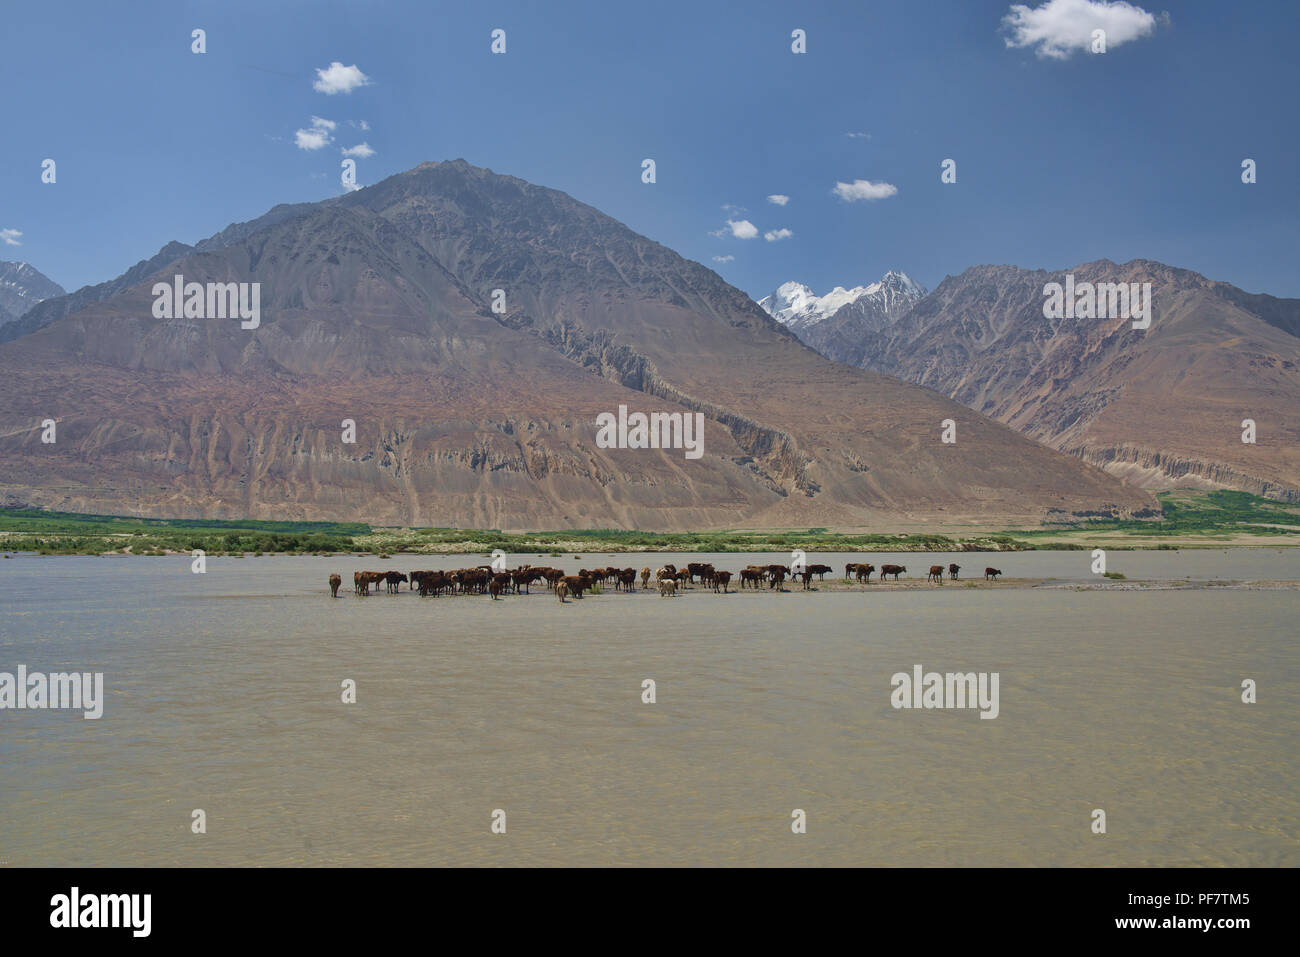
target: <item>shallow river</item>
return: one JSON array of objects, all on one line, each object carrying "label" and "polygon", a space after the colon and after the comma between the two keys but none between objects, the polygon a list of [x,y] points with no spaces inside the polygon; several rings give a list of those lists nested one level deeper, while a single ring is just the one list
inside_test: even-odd
[{"label": "shallow river", "polygon": [[[971,579],[993,564],[1010,580],[991,587],[868,588],[720,596],[697,589],[677,599],[609,592],[560,606],[544,589],[494,602],[486,597],[352,596],[354,569],[464,567],[482,558],[209,558],[206,575],[191,575],[189,557],[18,557],[0,562],[0,671],[103,671],[105,706],[99,721],[68,710],[0,710],[0,865],[444,864],[1278,865],[1300,865],[1300,807],[1296,756],[1300,716],[1299,590],[1214,587],[1147,591],[1077,591],[1051,582],[1096,583],[1089,552],[808,556],[842,571],[845,561],[899,562],[918,580],[930,564],[957,560]],[[1131,580],[1300,580],[1300,550],[1242,549],[1227,551],[1110,552],[1108,565]],[[998,717],[981,720],[979,709],[895,709],[892,675],[923,671],[998,673]],[[685,564],[687,555],[512,556],[511,560],[565,566]],[[734,570],[789,555],[688,556]],[[346,579],[337,602],[324,589],[329,571]],[[1258,703],[1242,703],[1242,680],[1258,682]],[[191,833],[192,810],[206,811],[206,834]],[[356,704],[341,702],[344,679],[356,681]],[[806,812],[806,834],[791,832],[793,810]],[[1106,811],[1106,834],[1092,833],[1094,809]],[[642,703],[642,680],[654,679],[656,703]],[[506,811],[506,834],[491,832],[494,810]]]}]

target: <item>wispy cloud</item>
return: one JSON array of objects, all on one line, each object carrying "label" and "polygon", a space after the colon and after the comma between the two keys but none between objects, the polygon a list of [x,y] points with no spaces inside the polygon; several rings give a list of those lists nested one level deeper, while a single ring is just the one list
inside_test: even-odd
[{"label": "wispy cloud", "polygon": [[764,239],[769,242],[773,242],[792,237],[794,232],[787,228],[782,228],[769,231],[764,234]]},{"label": "wispy cloud", "polygon": [[723,256],[716,256],[712,257],[714,262],[723,263],[731,262],[735,259],[734,255],[727,255]]},{"label": "wispy cloud", "polygon": [[318,150],[333,142],[333,132],[337,126],[336,122],[313,115],[310,128],[297,130],[295,134],[295,145],[300,149],[310,151]]},{"label": "wispy cloud", "polygon": [[342,149],[342,155],[347,157],[368,158],[376,155],[376,151],[368,145],[369,144],[364,142],[352,147]]},{"label": "wispy cloud", "polygon": [[849,138],[858,139],[865,139],[869,140],[872,138],[872,134],[868,132],[849,132],[846,134]]},{"label": "wispy cloud", "polygon": [[769,202],[782,207],[788,204],[790,198],[788,195],[780,194],[773,194],[766,197]]},{"label": "wispy cloud", "polygon": [[1032,8],[1025,4],[1013,4],[1002,20],[1002,28],[1006,32],[1005,43],[1008,48],[1035,47],[1038,58],[1068,60],[1075,52],[1091,50],[1094,30],[1104,30],[1107,49],[1150,35],[1156,29],[1157,17],[1145,10],[1122,0],[1048,0],[1040,6]]},{"label": "wispy cloud", "polygon": [[23,244],[17,240],[24,234],[20,230],[9,228],[0,229],[0,238],[5,244],[13,246],[19,246]]},{"label": "wispy cloud", "polygon": [[350,94],[353,90],[372,82],[356,65],[344,66],[340,61],[334,61],[326,68],[316,70],[317,78],[313,84],[313,89],[328,96],[341,93]]},{"label": "wispy cloud", "polygon": [[897,188],[891,184],[882,182],[876,183],[862,179],[857,179],[851,183],[837,182],[833,191],[838,198],[845,202],[872,201],[890,197],[897,193]]}]

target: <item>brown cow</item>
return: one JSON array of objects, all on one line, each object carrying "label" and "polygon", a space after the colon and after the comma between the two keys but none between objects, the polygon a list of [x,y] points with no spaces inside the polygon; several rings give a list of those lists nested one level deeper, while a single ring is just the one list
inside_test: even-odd
[{"label": "brown cow", "polygon": [[417,571],[410,573],[412,587],[418,588],[418,593],[422,596],[439,593],[450,586],[451,582],[442,571]]},{"label": "brown cow", "polygon": [[927,577],[927,582],[932,580],[942,585],[942,577],[944,569],[943,565],[931,565]]},{"label": "brown cow", "polygon": [[948,567],[950,578],[953,580],[958,580],[959,576],[960,566],[954,563],[950,563]]},{"label": "brown cow", "polygon": [[559,580],[555,582],[554,589],[556,595],[560,603],[565,603],[565,599],[568,593],[568,587],[564,580]]},{"label": "brown cow", "polygon": [[698,575],[702,578],[702,584],[709,584],[708,577],[713,573],[714,569],[713,564],[699,563],[688,563],[688,580],[693,586],[695,577]]},{"label": "brown cow", "polygon": [[882,581],[889,575],[893,574],[896,582],[900,574],[907,571],[906,566],[891,564],[883,564],[880,569],[880,577]]},{"label": "brown cow", "polygon": [[713,586],[715,593],[721,589],[722,593],[726,594],[732,575],[731,571],[720,570],[714,572],[713,581]]},{"label": "brown cow", "polygon": [[643,590],[648,590],[648,584],[651,573],[649,567],[642,567],[640,574],[641,585]]},{"label": "brown cow", "polygon": [[985,579],[987,580],[991,579],[996,580],[996,578],[1002,574],[1001,570],[990,567],[986,567],[985,572]]},{"label": "brown cow", "polygon": [[338,591],[342,582],[341,576],[337,574],[331,574],[329,577],[329,585],[332,598],[338,598]]},{"label": "brown cow", "polygon": [[869,584],[871,574],[876,570],[874,565],[869,563],[863,563],[856,566],[856,576],[858,581],[864,581]]},{"label": "brown cow", "polygon": [[360,593],[363,595],[369,595],[369,589],[371,585],[377,586],[382,583],[386,582],[387,575],[383,572],[365,571],[359,572],[360,580]]},{"label": "brown cow", "polygon": [[582,599],[584,591],[591,587],[591,579],[585,575],[581,575],[575,576],[565,576],[561,580],[567,587],[568,593],[572,595],[575,599]]},{"label": "brown cow", "polygon": [[755,589],[759,588],[759,584],[763,574],[761,570],[753,567],[748,567],[739,573],[741,590],[748,584]]}]

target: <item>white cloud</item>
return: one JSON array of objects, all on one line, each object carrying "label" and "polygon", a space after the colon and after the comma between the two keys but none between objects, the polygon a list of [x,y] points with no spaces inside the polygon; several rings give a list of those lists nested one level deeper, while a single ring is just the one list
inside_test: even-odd
[{"label": "white cloud", "polygon": [[766,197],[769,202],[779,206],[783,206],[787,205],[790,199],[789,195],[779,194],[773,194]]},{"label": "white cloud", "polygon": [[837,197],[846,202],[853,202],[863,200],[877,200],[890,197],[897,193],[897,188],[891,184],[882,182],[876,183],[866,180],[858,179],[851,183],[837,182],[833,192]]},{"label": "white cloud", "polygon": [[22,245],[17,239],[24,234],[19,230],[10,228],[0,229],[0,238],[6,245],[18,246]]},{"label": "white cloud", "polygon": [[344,66],[340,61],[333,61],[327,69],[316,69],[317,77],[313,84],[313,90],[332,96],[339,93],[350,93],[356,88],[370,84],[370,80],[356,65]]},{"label": "white cloud", "polygon": [[769,231],[764,234],[764,239],[769,242],[773,242],[792,237],[793,233],[791,229],[785,228]]},{"label": "white cloud", "polygon": [[1002,20],[1002,27],[1008,34],[1005,40],[1007,48],[1036,47],[1037,57],[1064,60],[1081,50],[1091,50],[1093,30],[1104,30],[1107,49],[1153,34],[1158,18],[1145,10],[1122,0],[1048,0],[1040,6],[1032,9],[1026,4],[1013,4]]},{"label": "white cloud", "polygon": [[849,138],[862,139],[866,139],[870,140],[873,136],[868,132],[849,132],[846,134]]},{"label": "white cloud", "polygon": [[732,220],[728,219],[725,226],[709,234],[718,237],[724,237],[729,233],[734,237],[740,239],[753,239],[759,235],[758,229],[748,220]]},{"label": "white cloud", "polygon": [[373,148],[369,147],[368,143],[363,142],[353,147],[342,149],[342,155],[347,157],[366,158],[374,156],[376,152]]},{"label": "white cloud", "polygon": [[321,149],[329,143],[330,139],[329,135],[323,131],[298,129],[295,135],[295,143],[299,149],[310,151]]},{"label": "white cloud", "polygon": [[318,150],[333,142],[333,132],[337,125],[334,121],[315,116],[311,120],[311,129],[298,129],[295,134],[295,145],[300,149],[311,151]]},{"label": "white cloud", "polygon": [[725,263],[733,261],[735,259],[734,255],[726,255],[724,256],[716,256],[712,257],[713,261],[720,263]]},{"label": "white cloud", "polygon": [[364,131],[370,131],[370,126],[367,120],[361,120],[359,123],[360,129]]}]

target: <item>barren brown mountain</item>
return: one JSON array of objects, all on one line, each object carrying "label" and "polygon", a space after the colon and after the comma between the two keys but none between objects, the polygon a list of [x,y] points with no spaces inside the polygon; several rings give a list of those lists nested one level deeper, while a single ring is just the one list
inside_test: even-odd
[{"label": "barren brown mountain", "polygon": [[[0,370],[15,398],[0,415],[0,488],[6,500],[65,509],[163,516],[272,517],[501,528],[630,527],[670,530],[747,526],[868,525],[900,521],[1029,520],[1083,513],[1145,513],[1153,500],[1076,458],[1052,451],[930,390],[828,361],[801,344],[723,279],[570,197],[458,161],[425,165],[332,201],[277,209],[193,247],[176,245],[148,262],[153,272],[73,294],[75,310],[55,299],[28,321],[25,335],[0,347]],[[631,411],[699,411],[706,415],[704,457],[688,461],[681,450],[598,449],[595,418],[623,404]],[[261,326],[245,331],[237,320],[153,318],[151,287],[177,274],[189,282],[261,282]],[[39,422],[58,420],[57,443],[41,444]],[[943,419],[957,421],[957,444],[940,442]],[[356,420],[356,444],[340,440],[344,419]],[[492,312],[494,289],[504,291],[506,313]]]},{"label": "barren brown mountain", "polygon": [[[1122,265],[1103,260],[1071,269],[1075,282],[1151,282],[1153,306],[1150,328],[1136,331],[1126,319],[1047,319],[1043,313],[1045,283],[1063,283],[1065,274],[983,265],[948,278],[887,329],[859,336],[852,355],[826,354],[935,389],[1026,434],[1097,465],[1135,485],[1153,489],[1231,487],[1290,501],[1300,501],[1300,308],[1300,301],[1251,294],[1192,272],[1141,259]],[[1242,442],[1244,419],[1256,422],[1256,443]]]}]

